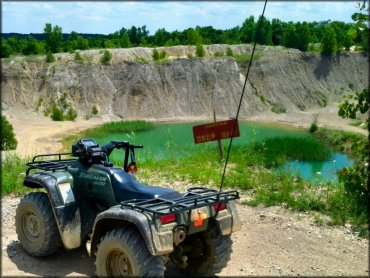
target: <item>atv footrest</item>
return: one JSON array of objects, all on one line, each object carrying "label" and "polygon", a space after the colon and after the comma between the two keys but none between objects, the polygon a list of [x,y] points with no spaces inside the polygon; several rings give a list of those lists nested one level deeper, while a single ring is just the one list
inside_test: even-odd
[{"label": "atv footrest", "polygon": [[121,202],[120,204],[122,208],[138,209],[139,210],[156,214],[162,215],[170,213],[178,213],[186,211],[205,206],[207,206],[219,203],[226,202],[240,198],[238,191],[234,190],[230,191],[219,192],[216,190],[209,189],[201,187],[195,187],[193,188],[189,188],[187,193],[180,197],[171,200],[159,198],[151,199],[134,199],[126,201]]}]

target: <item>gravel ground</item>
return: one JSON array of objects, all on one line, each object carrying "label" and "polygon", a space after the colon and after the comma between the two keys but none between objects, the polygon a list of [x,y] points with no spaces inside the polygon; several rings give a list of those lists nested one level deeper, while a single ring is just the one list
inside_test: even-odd
[{"label": "gravel ground", "polygon": [[[315,222],[312,214],[294,212],[281,207],[252,207],[238,204],[239,213],[242,220],[242,229],[232,235],[233,243],[233,253],[227,267],[218,275],[223,276],[308,276],[369,276],[368,267],[368,242],[352,232],[350,225],[340,227],[318,226]],[[85,247],[70,251],[62,250],[47,258],[34,258],[25,253],[17,239],[14,220],[15,212],[20,197],[7,196],[2,199],[2,276],[24,276],[92,276],[95,272],[94,260],[88,256]],[[169,264],[165,273],[167,277],[182,276],[174,266]]]}]

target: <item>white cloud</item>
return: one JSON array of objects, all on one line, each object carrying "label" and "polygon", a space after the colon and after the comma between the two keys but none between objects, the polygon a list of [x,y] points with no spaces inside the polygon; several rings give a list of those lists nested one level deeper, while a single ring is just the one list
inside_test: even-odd
[{"label": "white cloud", "polygon": [[[171,1],[159,2],[125,2],[63,2],[41,1],[39,2],[2,2],[2,9],[3,32],[35,33],[42,32],[45,22],[60,25],[65,33],[73,31],[88,33],[111,33],[123,28],[129,28],[134,25],[139,26],[145,25],[152,35],[158,28],[164,28],[169,31],[178,30],[180,31],[190,27],[201,26],[212,26],[217,29],[226,29],[241,25],[248,16],[254,15],[256,20],[261,13],[264,1],[224,2],[199,1],[191,2],[175,2]],[[265,16],[269,19],[278,18],[284,21],[320,21],[328,19],[351,22],[351,14],[357,11],[357,2],[338,2],[308,1],[303,2],[295,1],[272,1],[267,4]]]}]

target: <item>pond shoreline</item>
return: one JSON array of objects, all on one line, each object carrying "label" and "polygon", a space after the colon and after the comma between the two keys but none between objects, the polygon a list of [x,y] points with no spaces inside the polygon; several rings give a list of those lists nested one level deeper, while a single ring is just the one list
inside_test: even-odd
[{"label": "pond shoreline", "polygon": [[[100,115],[87,120],[77,118],[74,122],[70,121],[59,122],[53,121],[49,118],[42,115],[31,110],[21,110],[13,108],[2,112],[13,126],[18,143],[15,153],[22,157],[32,156],[41,153],[45,153],[58,152],[62,147],[62,139],[67,136],[99,125],[109,121],[124,120],[133,120],[131,119],[121,119],[117,117],[111,117],[108,115]],[[266,111],[255,115],[247,119],[240,119],[240,121],[245,121],[254,123],[285,127],[289,129],[307,129],[312,122],[315,115],[318,115],[318,123],[319,127],[329,128],[356,132],[367,136],[367,131],[358,127],[350,126],[351,120],[340,118],[337,114],[337,105],[332,105],[323,109],[307,111],[297,111],[281,114],[277,114],[270,111]],[[141,119],[158,123],[169,123],[206,121],[213,122],[211,115],[208,117],[191,117],[187,116],[168,118],[153,118]],[[224,120],[228,118],[219,118],[216,120]]]}]

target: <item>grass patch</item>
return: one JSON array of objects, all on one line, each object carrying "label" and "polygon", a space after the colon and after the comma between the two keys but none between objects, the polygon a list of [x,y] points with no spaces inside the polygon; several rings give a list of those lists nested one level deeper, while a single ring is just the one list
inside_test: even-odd
[{"label": "grass patch", "polygon": [[128,133],[140,131],[144,131],[153,128],[153,123],[141,120],[137,120],[135,121],[118,121],[105,123],[97,127],[83,131],[77,134],[71,135],[63,139],[63,143],[64,149],[70,149],[71,145],[75,143],[78,139],[83,138],[91,138],[102,137],[107,134],[112,133]]},{"label": "grass patch", "polygon": [[[248,64],[251,58],[251,54],[238,54],[240,55],[235,55],[233,56],[237,63],[238,62],[242,67],[246,67]],[[256,52],[253,57],[253,60],[254,62],[258,60],[262,57],[262,54],[258,52]]]},{"label": "grass patch", "polygon": [[253,147],[254,151],[258,153],[260,156],[264,165],[267,167],[273,167],[281,165],[287,161],[285,160],[295,160],[308,161],[317,160],[319,161],[329,159],[332,154],[328,146],[327,146],[318,140],[312,137],[275,137],[266,140],[260,143],[256,143]]},{"label": "grass patch", "polygon": [[362,144],[366,144],[367,140],[366,136],[359,133],[344,131],[334,130],[323,128],[321,128],[315,132],[314,135],[321,140],[325,142],[330,146],[339,152],[343,152],[355,159],[357,157],[354,157],[351,149],[351,145],[355,142],[358,142]]},{"label": "grass patch", "polygon": [[13,154],[7,154],[5,159],[3,159],[1,167],[2,190],[1,191],[2,196],[7,195],[11,193],[19,195],[33,191],[23,185],[23,179],[24,179],[27,167],[25,164],[27,160],[22,159],[17,156]]},{"label": "grass patch", "polygon": [[285,108],[279,104],[274,103],[273,105],[272,103],[271,111],[277,114],[286,113],[286,108]]}]

